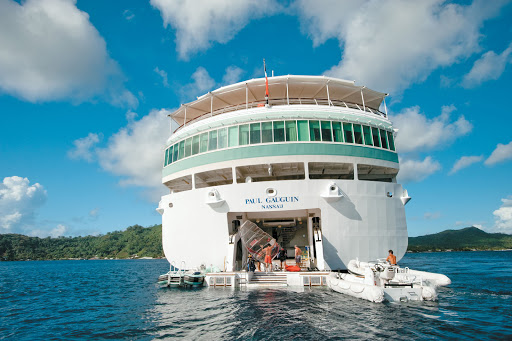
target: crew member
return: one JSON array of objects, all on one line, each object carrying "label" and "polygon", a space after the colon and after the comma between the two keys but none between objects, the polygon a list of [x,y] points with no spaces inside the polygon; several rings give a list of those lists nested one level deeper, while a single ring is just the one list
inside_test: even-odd
[{"label": "crew member", "polygon": [[264,249],[265,253],[265,271],[272,271],[272,259],[271,255],[272,247],[273,246],[269,245]]},{"label": "crew member", "polygon": [[295,261],[297,266],[300,267],[302,251],[301,250],[296,244],[295,247]]},{"label": "crew member", "polygon": [[386,260],[388,262],[392,265],[396,265],[397,264],[396,260],[396,256],[394,255],[392,250],[389,250],[389,254]]}]

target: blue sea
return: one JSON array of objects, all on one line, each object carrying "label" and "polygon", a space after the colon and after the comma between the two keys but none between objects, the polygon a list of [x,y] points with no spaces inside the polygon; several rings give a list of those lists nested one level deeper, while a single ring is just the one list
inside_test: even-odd
[{"label": "blue sea", "polygon": [[258,340],[346,339],[512,339],[512,252],[464,252],[407,254],[399,264],[415,269],[443,273],[452,279],[452,286],[440,289],[438,302],[415,302],[396,304],[389,303],[377,304],[341,295],[326,288],[307,289],[302,292],[286,289],[275,290],[183,289],[160,288],[156,284],[157,276],[168,271],[168,263],[164,260],[46,261],[0,262],[0,339],[13,340],[71,340],[75,339],[96,340],[112,339],[145,340],[181,338],[188,339],[221,340],[239,339]]}]

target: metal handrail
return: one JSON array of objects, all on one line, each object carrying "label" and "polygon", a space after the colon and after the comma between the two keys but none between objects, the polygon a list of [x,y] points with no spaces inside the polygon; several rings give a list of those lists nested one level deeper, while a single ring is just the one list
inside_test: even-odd
[{"label": "metal handrail", "polygon": [[[322,105],[348,108],[368,112],[368,113],[387,118],[387,116],[384,112],[366,107],[363,109],[358,104],[344,101],[323,99],[305,98],[280,98],[276,99],[269,99],[269,106],[290,105]],[[240,110],[249,109],[260,107],[264,107],[267,101],[263,100],[259,101],[250,102],[228,106],[218,109],[212,112],[201,115],[185,123],[177,128],[175,132],[187,125],[208,118],[221,114]]]}]

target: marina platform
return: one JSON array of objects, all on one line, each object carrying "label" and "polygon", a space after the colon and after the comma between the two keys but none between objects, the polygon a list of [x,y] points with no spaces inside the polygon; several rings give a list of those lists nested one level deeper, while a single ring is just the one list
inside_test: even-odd
[{"label": "marina platform", "polygon": [[252,272],[241,271],[237,272],[228,272],[206,273],[205,284],[210,287],[229,288],[245,288],[249,289],[260,288],[297,287],[307,287],[326,286],[326,278],[330,272],[326,271],[315,271],[285,272],[278,271],[270,272]]}]

